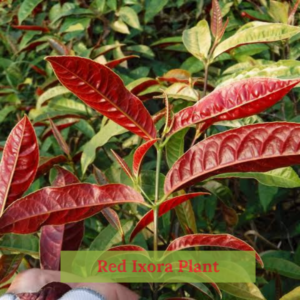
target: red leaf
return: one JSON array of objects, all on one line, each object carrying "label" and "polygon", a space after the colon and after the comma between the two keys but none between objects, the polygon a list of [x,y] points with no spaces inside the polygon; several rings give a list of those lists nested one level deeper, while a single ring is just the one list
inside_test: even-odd
[{"label": "red leaf", "polygon": [[23,254],[11,255],[9,255],[3,254],[0,259],[0,284],[4,283],[7,281],[14,275],[18,268],[23,258]]},{"label": "red leaf", "polygon": [[40,190],[18,200],[8,207],[0,220],[0,234],[9,233],[16,233],[23,234],[36,232],[41,226],[48,225],[59,225],[76,222],[90,217],[96,214],[104,208],[119,204],[132,203],[146,205],[141,195],[130,187],[119,184],[112,184],[101,186],[83,183],[59,187],[47,187]]},{"label": "red leaf", "polygon": [[57,173],[56,177],[52,184],[52,186],[58,186],[56,187],[63,186],[78,183],[80,182],[78,178],[72,173],[65,169],[58,166],[56,167]]},{"label": "red leaf", "polygon": [[274,169],[300,163],[300,124],[283,122],[273,122],[250,125],[224,132],[210,137],[198,143],[191,148],[175,163],[166,176],[165,185],[165,193],[168,195],[177,190],[182,188],[204,180],[214,175],[233,172],[265,172]]},{"label": "red leaf", "polygon": [[54,165],[68,161],[67,160],[67,158],[63,155],[58,155],[60,156],[52,157],[40,157],[38,170],[37,171],[35,179],[36,178],[37,178],[49,172],[49,171]]},{"label": "red leaf", "polygon": [[194,234],[190,235],[187,235],[176,239],[170,243],[166,250],[167,251],[178,251],[184,249],[193,247],[206,246],[222,247],[229,248],[237,250],[246,251],[254,251],[255,253],[257,262],[263,267],[263,261],[253,248],[249,245],[243,241],[231,235],[227,234]]},{"label": "red leaf", "polygon": [[212,10],[211,25],[211,29],[212,33],[215,38],[220,39],[220,34],[222,30],[222,14],[221,9],[219,5],[218,0],[212,0]]},{"label": "red leaf", "polygon": [[130,90],[131,92],[132,93],[137,96],[142,92],[146,90],[148,88],[152,86],[158,85],[158,84],[157,80],[149,78],[150,79],[145,80],[139,84],[135,86]]},{"label": "red leaf", "polygon": [[41,231],[40,244],[40,250],[41,268],[49,270],[60,270],[60,255],[61,251],[75,251],[79,249],[84,233],[84,221],[79,221],[81,222],[72,223],[64,225],[52,226],[51,225],[42,227]]},{"label": "red leaf", "polygon": [[[44,226],[41,231],[40,244],[40,257],[41,265],[43,269],[54,270],[60,270],[60,257],[61,251],[74,251],[79,249],[84,233],[84,222],[80,220],[80,222],[63,225],[51,226],[53,225]],[[52,185],[55,186],[64,186],[79,182],[78,178],[70,172],[60,167],[56,167],[58,172],[56,177]]]},{"label": "red leaf", "polygon": [[109,249],[108,251],[146,251],[145,249],[139,246],[133,245],[119,245],[121,246],[116,246]]},{"label": "red leaf", "polygon": [[107,67],[88,59],[72,56],[59,56],[55,57],[48,57],[47,59],[51,64],[57,76],[61,83],[88,105],[97,111],[101,113],[118,124],[147,140],[156,137],[156,129],[149,113],[140,100],[126,89],[121,79]]},{"label": "red leaf", "polygon": [[175,114],[172,128],[169,135],[173,134],[178,131],[194,124],[205,122],[206,127],[219,121],[239,119],[259,113],[275,104],[295,86],[300,82],[300,80],[284,80],[273,78],[250,78],[233,83],[217,89],[192,106],[184,109]]},{"label": "red leaf", "polygon": [[99,185],[105,185],[109,183],[108,180],[103,172],[94,165],[93,166],[93,173],[96,180]]},{"label": "red leaf", "polygon": [[0,217],[4,209],[4,208],[15,200],[22,196],[22,195],[29,187],[34,180],[38,166],[39,154],[37,139],[33,128],[28,118],[25,116],[12,130],[6,142],[3,153],[0,169]]},{"label": "red leaf", "polygon": [[13,28],[26,31],[40,31],[45,33],[49,32],[49,28],[44,27],[40,26],[26,25],[12,25]]},{"label": "red leaf", "polygon": [[113,150],[111,148],[111,151],[114,156],[123,170],[127,175],[130,178],[132,178],[132,173],[129,167],[125,161]]},{"label": "red leaf", "polygon": [[139,56],[135,55],[129,55],[131,56],[127,56],[117,59],[114,60],[106,63],[105,66],[110,68],[112,69],[114,68],[123,62],[129,60],[133,58],[139,58]]},{"label": "red leaf", "polygon": [[133,159],[133,167],[132,165],[133,173],[136,177],[137,176],[139,175],[142,162],[144,158],[144,157],[148,151],[158,140],[159,139],[153,139],[143,144],[137,148],[134,154]]},{"label": "red leaf", "polygon": [[[209,193],[204,193],[200,192],[198,193],[194,193],[181,195],[166,201],[162,203],[159,207],[159,211],[158,215],[159,217],[166,213],[177,206],[186,201],[195,197],[203,195],[207,195]],[[152,223],[154,219],[154,215],[153,210],[150,210],[150,211],[143,216],[143,217],[138,223],[131,234],[130,239],[131,242],[137,234],[151,223]]]},{"label": "red leaf", "polygon": [[122,238],[122,241],[125,242],[125,237],[123,229],[118,215],[113,209],[109,208],[104,208],[101,212],[106,219],[113,227],[114,228],[119,231],[120,234]]}]

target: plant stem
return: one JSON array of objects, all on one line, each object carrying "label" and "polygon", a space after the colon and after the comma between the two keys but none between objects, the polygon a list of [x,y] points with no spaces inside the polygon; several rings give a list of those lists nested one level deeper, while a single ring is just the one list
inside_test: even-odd
[{"label": "plant stem", "polygon": [[157,151],[157,156],[156,169],[155,188],[155,201],[154,199],[155,204],[153,208],[154,216],[154,239],[153,250],[156,251],[157,251],[158,247],[158,214],[159,207],[157,204],[157,203],[159,199],[159,181],[161,164],[162,154],[162,149],[159,144]]},{"label": "plant stem", "polygon": [[209,63],[205,63],[204,69],[205,68],[204,80],[204,84],[203,93],[202,97],[205,97],[207,89],[208,79],[208,75]]}]

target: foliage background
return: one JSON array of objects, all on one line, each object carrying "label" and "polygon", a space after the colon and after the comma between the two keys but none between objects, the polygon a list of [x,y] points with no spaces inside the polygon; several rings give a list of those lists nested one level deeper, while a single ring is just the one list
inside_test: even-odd
[{"label": "foliage background", "polygon": [[[133,149],[141,143],[141,139],[132,136],[123,129],[92,111],[75,97],[60,87],[49,65],[44,59],[48,55],[75,55],[94,59],[103,63],[131,55],[139,56],[123,62],[113,69],[130,89],[139,83],[141,78],[158,78],[173,69],[181,69],[190,72],[176,71],[175,75],[184,79],[197,78],[199,85],[182,90],[160,80],[139,94],[147,99],[146,106],[153,115],[163,108],[163,100],[158,97],[164,88],[174,100],[173,111],[179,111],[200,96],[203,84],[204,68],[202,62],[188,52],[182,42],[182,32],[195,25],[202,19],[210,20],[211,2],[186,0],[134,0],[56,1],[26,0],[22,1],[1,1],[0,7],[0,147],[4,145],[7,136],[16,122],[26,113],[33,123],[40,143],[41,157],[59,156],[63,154],[49,127],[48,116],[53,119],[71,148],[74,164],[64,165],[76,173],[81,180],[87,182],[96,182],[93,165],[103,171],[110,182],[131,184],[111,154],[110,149],[116,150],[128,162],[132,161]],[[275,264],[264,270],[258,270],[257,284],[266,299],[277,299],[299,285],[300,275],[300,253],[299,188],[290,189],[264,184],[253,179],[233,179],[205,182],[203,186],[211,192],[211,196],[189,202],[161,218],[160,229],[164,238],[176,237],[188,227],[200,232],[212,233],[227,232],[246,240],[260,253],[264,253],[265,257],[276,257]],[[282,78],[299,78],[300,66],[298,59],[299,55],[299,34],[289,40],[268,44],[257,44],[242,46],[222,55],[210,66],[208,76],[208,91],[228,80],[257,76],[266,76]],[[242,25],[254,20],[286,23],[289,10],[295,3],[270,1],[222,1],[221,5],[223,20],[230,19],[224,37],[232,36]],[[278,104],[258,116],[216,125],[210,128],[207,136],[232,127],[265,121],[285,120],[299,122],[299,89],[296,88]],[[83,248],[103,250],[122,242],[121,234],[100,215],[86,220]],[[185,130],[175,136],[167,147],[166,160],[162,167],[163,174],[193,140],[194,132]],[[142,187],[150,197],[154,192],[155,152],[151,149],[143,168]],[[117,207],[126,239],[132,229],[137,216],[143,215],[145,211],[136,211],[133,215]],[[48,174],[37,179],[28,193],[50,184],[55,176],[55,168]],[[35,235],[28,237],[29,244],[22,244],[32,256],[38,256],[38,243]],[[162,299],[182,292],[180,285],[166,287]],[[151,239],[145,241],[140,233],[133,242],[146,248],[151,247]],[[296,186],[300,186],[299,179],[290,168],[289,176]],[[29,257],[20,268],[25,268],[38,262]],[[238,299],[238,292],[233,296],[225,292],[222,299]],[[191,291],[195,299],[207,299],[204,295]],[[20,25],[39,26],[39,28],[21,28]],[[299,16],[296,12],[293,22],[297,25]],[[145,296],[149,296],[145,286]],[[158,126],[164,125],[162,119]]]}]

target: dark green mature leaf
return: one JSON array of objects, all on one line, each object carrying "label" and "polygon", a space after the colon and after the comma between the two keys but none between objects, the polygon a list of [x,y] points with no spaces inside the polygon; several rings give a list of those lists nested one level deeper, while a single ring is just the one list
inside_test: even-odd
[{"label": "dark green mature leaf", "polygon": [[265,257],[267,258],[262,257],[265,267],[265,269],[274,272],[278,273],[281,275],[286,277],[300,280],[300,266],[299,266],[292,262],[281,258],[269,257]]}]

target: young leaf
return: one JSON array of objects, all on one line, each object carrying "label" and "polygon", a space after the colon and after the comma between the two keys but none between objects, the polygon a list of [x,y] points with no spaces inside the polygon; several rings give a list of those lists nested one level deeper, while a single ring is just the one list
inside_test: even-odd
[{"label": "young leaf", "polygon": [[129,60],[133,58],[139,58],[139,56],[135,55],[131,55],[129,56],[125,56],[121,58],[117,59],[114,60],[106,63],[105,66],[110,68],[111,69],[112,69],[119,65],[123,62]]},{"label": "young leaf", "polygon": [[209,28],[208,24],[206,20],[201,20],[196,26],[183,32],[183,36],[182,38],[184,45],[188,51],[192,54],[197,58],[201,60],[203,60],[207,58],[208,54],[211,44],[211,37]]},{"label": "young leaf", "polygon": [[178,160],[167,174],[165,182],[165,192],[167,195],[179,189],[204,180],[215,175],[230,172],[265,172],[277,168],[289,166],[295,164],[300,163],[300,124],[283,122],[273,122],[250,125],[224,132],[210,137],[198,143],[191,148]]},{"label": "young leaf", "polygon": [[60,187],[47,187],[18,200],[8,207],[0,220],[0,233],[16,233],[23,234],[36,232],[41,226],[50,225],[60,225],[80,221],[94,215],[106,207],[119,204],[132,203],[146,205],[141,195],[131,188],[120,184],[111,184],[103,186],[99,186],[85,183],[81,183]]},{"label": "young leaf", "polygon": [[30,31],[40,31],[46,33],[48,33],[50,31],[49,28],[40,26],[28,25],[12,25],[12,27],[19,30]]},{"label": "young leaf", "polygon": [[187,235],[176,239],[170,243],[166,250],[167,251],[178,251],[180,250],[198,246],[204,246],[223,247],[237,250],[246,251],[254,251],[256,258],[257,262],[263,267],[263,262],[258,254],[252,247],[243,241],[231,235],[227,234],[193,234],[191,235]]},{"label": "young leaf", "polygon": [[[63,225],[59,225],[55,226],[50,225],[42,227],[40,239],[40,256],[41,268],[49,270],[60,270],[60,259],[61,251],[72,251],[78,250],[82,240],[84,233],[84,222],[80,220],[80,222]],[[74,174],[60,167],[56,167],[57,175],[55,179],[52,184],[52,186],[64,186],[76,183],[80,183],[78,179]]]},{"label": "young leaf", "polygon": [[[204,193],[200,192],[198,193],[194,193],[181,195],[173,198],[162,203],[159,207],[159,211],[158,213],[159,217],[166,213],[177,206],[186,201],[193,198],[203,195],[207,195],[209,193]],[[140,220],[131,234],[130,239],[131,242],[137,234],[151,223],[153,222],[154,216],[153,210],[150,210],[149,212],[144,215],[142,219],[140,219]]]},{"label": "young leaf", "polygon": [[220,43],[216,48],[213,53],[213,58],[215,58],[221,54],[239,46],[247,44],[260,43],[266,43],[278,41],[290,38],[300,32],[300,28],[298,27],[285,24],[275,23],[265,23],[261,22],[258,26],[251,26],[250,27],[251,23],[247,24],[248,27],[244,29],[239,31],[229,38]]},{"label": "young leaf", "polygon": [[158,139],[153,139],[143,144],[139,147],[138,147],[134,153],[133,160],[133,165],[132,167],[133,173],[136,177],[139,175],[142,162],[146,154],[151,147],[152,146],[156,143]]},{"label": "young leaf", "polygon": [[14,275],[18,268],[23,258],[23,254],[11,255],[9,255],[3,254],[0,259],[0,284],[4,283],[7,281]]},{"label": "young leaf", "polygon": [[72,56],[46,57],[51,64],[57,76],[61,83],[88,105],[123,127],[147,140],[156,137],[156,129],[149,113],[140,100],[126,89],[120,78],[107,67],[97,63],[88,59]]},{"label": "young leaf", "polygon": [[282,80],[274,78],[251,78],[249,79],[241,80],[217,89],[192,106],[184,109],[175,114],[172,128],[168,135],[170,135],[182,129],[195,124],[205,122],[206,129],[210,125],[219,121],[241,119],[256,114],[270,107],[280,100],[295,86],[300,82],[300,80]]},{"label": "young leaf", "polygon": [[119,231],[120,234],[122,238],[122,240],[125,244],[125,236],[121,223],[120,219],[117,213],[112,209],[108,207],[106,208],[104,208],[101,212],[106,219],[112,227]]},{"label": "young leaf", "polygon": [[39,154],[38,144],[34,129],[28,118],[25,116],[13,129],[10,134],[4,148],[0,168],[0,217],[5,207],[20,197],[29,187],[34,180],[38,166]]},{"label": "young leaf", "polygon": [[122,6],[119,11],[119,15],[122,20],[130,26],[136,29],[140,29],[140,25],[137,13],[130,7],[126,6]]},{"label": "young leaf", "polygon": [[220,288],[220,289],[231,295],[235,296],[239,298],[251,300],[265,300],[264,296],[261,293],[258,287],[253,283],[217,283]]},{"label": "young leaf", "polygon": [[214,37],[218,39],[221,37],[222,27],[222,14],[220,6],[218,2],[218,0],[212,0],[212,7],[211,26],[211,31]]},{"label": "young leaf", "polygon": [[129,167],[125,161],[113,150],[111,148],[111,151],[114,156],[119,164],[123,170],[127,175],[130,178],[134,177],[133,176],[131,171]]},{"label": "young leaf", "polygon": [[41,230],[40,245],[40,255],[41,265],[42,269],[51,270],[60,270],[60,255],[61,251],[77,251],[81,243],[84,233],[84,221],[64,225],[50,226],[52,225],[43,226]]},{"label": "young leaf", "polygon": [[105,185],[109,183],[108,180],[103,172],[94,165],[93,166],[93,173],[96,180],[99,185]]},{"label": "young leaf", "polygon": [[63,155],[58,155],[60,156],[52,157],[40,157],[38,169],[36,174],[35,179],[49,172],[49,171],[54,165],[68,161],[67,160],[67,158]]},{"label": "young leaf", "polygon": [[18,11],[18,19],[20,25],[32,12],[37,5],[43,1],[41,0],[25,0],[20,3],[22,3]]},{"label": "young leaf", "polygon": [[51,119],[49,119],[50,125],[54,136],[60,147],[67,156],[70,157],[70,149],[60,132],[58,128],[56,126]]}]

